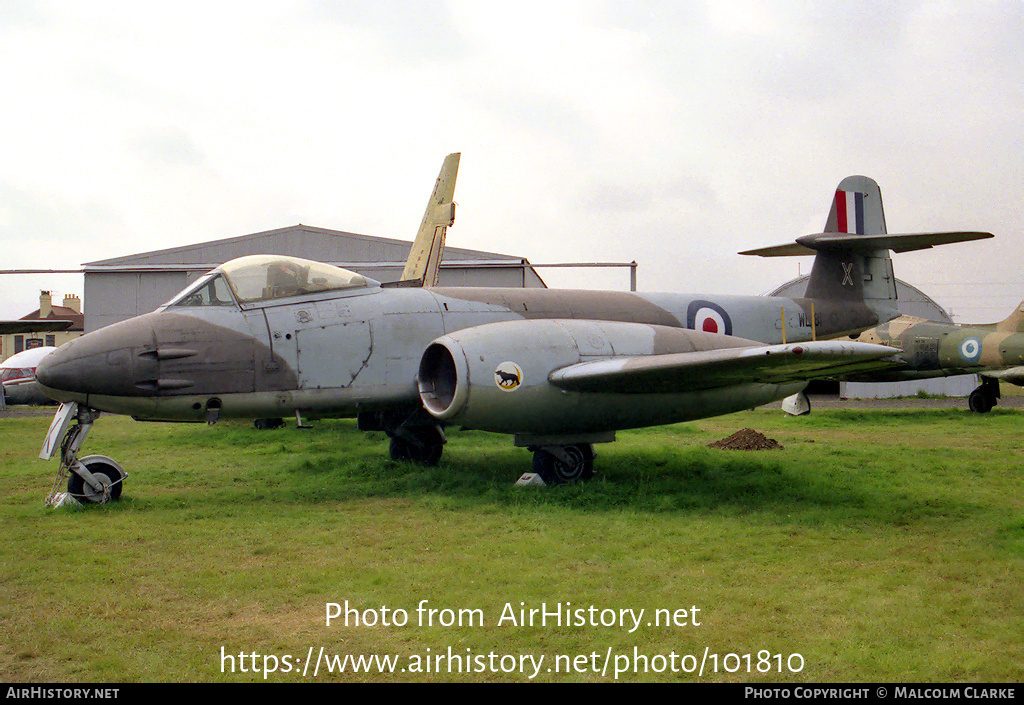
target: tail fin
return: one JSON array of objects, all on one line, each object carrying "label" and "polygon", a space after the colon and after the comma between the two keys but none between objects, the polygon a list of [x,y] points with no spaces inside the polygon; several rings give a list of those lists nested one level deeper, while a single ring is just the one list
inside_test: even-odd
[{"label": "tail fin", "polygon": [[[832,256],[816,256],[805,296],[810,298],[896,302],[897,294],[891,259],[888,249],[869,249],[866,243],[851,241],[852,246]],[[875,235],[887,233],[880,188],[874,180],[864,176],[848,176],[838,184],[823,233],[857,235]]]},{"label": "tail fin", "polygon": [[996,331],[1018,332],[1024,332],[1024,301],[1022,301],[1008,317],[995,325]]},{"label": "tail fin", "polygon": [[443,252],[447,228],[453,224],[455,215],[454,191],[461,153],[452,153],[445,159],[426,209],[418,232],[402,274],[402,284],[409,286],[434,286],[437,282],[439,265]]},{"label": "tail fin", "polygon": [[883,234],[887,232],[880,190],[875,180],[862,176],[851,176],[842,180],[838,186],[824,230],[827,233],[868,234]]},{"label": "tail fin", "polygon": [[880,190],[875,180],[862,176],[851,176],[841,180],[834,197],[824,232],[801,237],[793,244],[749,250],[739,254],[766,256],[816,255],[804,298],[848,302],[860,302],[895,309],[897,297],[896,284],[889,251],[902,252],[929,248],[937,245],[994,237],[990,232],[954,232],[895,234],[887,234]]}]

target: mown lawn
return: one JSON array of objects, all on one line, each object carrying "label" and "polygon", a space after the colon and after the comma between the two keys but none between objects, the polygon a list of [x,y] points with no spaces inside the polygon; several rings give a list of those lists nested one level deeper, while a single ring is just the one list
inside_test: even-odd
[{"label": "mown lawn", "polygon": [[[9,490],[1,500],[6,539],[0,550],[0,679],[7,681],[506,681],[789,681],[1018,682],[1024,673],[1024,414],[999,408],[984,416],[959,410],[817,411],[802,420],[764,409],[700,422],[618,434],[618,442],[598,447],[599,478],[585,485],[545,488],[512,486],[530,467],[530,455],[499,435],[452,431],[440,467],[427,469],[387,460],[383,434],[360,434],[350,421],[317,421],[313,429],[254,430],[248,424],[187,425],[145,424],[110,415],[100,418],[84,450],[114,457],[130,472],[121,501],[110,506],[53,510],[42,507],[57,465],[36,458],[49,418],[0,420],[0,474]],[[706,445],[747,426],[782,442],[782,451],[719,451]],[[392,659],[344,663],[324,661],[327,656]],[[327,609],[343,612],[327,625]]]}]

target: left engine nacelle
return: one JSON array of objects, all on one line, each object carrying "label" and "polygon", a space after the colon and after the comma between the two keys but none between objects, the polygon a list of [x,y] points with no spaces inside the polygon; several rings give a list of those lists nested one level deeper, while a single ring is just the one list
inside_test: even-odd
[{"label": "left engine nacelle", "polygon": [[508,433],[551,434],[610,430],[664,422],[665,411],[648,396],[633,394],[582,394],[559,389],[547,379],[551,372],[576,363],[613,357],[673,353],[750,344],[746,341],[708,333],[637,323],[566,320],[519,320],[488,324],[457,331],[437,339],[426,350],[420,362],[418,381],[420,397],[428,412],[442,421],[475,429]]}]

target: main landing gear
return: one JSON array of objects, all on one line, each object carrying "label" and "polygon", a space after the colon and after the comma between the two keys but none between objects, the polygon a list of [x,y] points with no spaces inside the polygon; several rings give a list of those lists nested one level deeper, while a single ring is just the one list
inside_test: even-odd
[{"label": "main landing gear", "polygon": [[[127,473],[113,460],[105,456],[95,455],[78,458],[78,452],[100,412],[72,403],[63,403],[56,413],[40,453],[40,459],[50,460],[60,448],[61,460],[53,488],[46,499],[46,506],[56,507],[65,502],[68,496],[80,504],[102,504],[119,499]],[[68,476],[66,493],[58,492],[57,488],[65,476]]]},{"label": "main landing gear", "polygon": [[434,466],[439,463],[446,440],[442,427],[421,408],[411,412],[381,412],[360,414],[358,418],[358,426],[360,430],[371,431],[371,430],[384,431],[389,437],[389,449],[391,460],[411,462],[423,465]]},{"label": "main landing gear", "polygon": [[401,461],[407,461],[428,466],[434,466],[438,464],[443,452],[444,439],[443,432],[439,426],[434,429],[430,428],[417,429],[414,431],[406,429],[405,435],[391,435],[389,443],[389,452],[392,460]]},{"label": "main landing gear", "polygon": [[998,402],[1000,396],[999,383],[997,379],[986,377],[982,377],[982,384],[969,395],[968,404],[971,411],[981,413],[985,413],[991,410]]},{"label": "main landing gear", "polygon": [[546,484],[564,484],[588,480],[594,475],[594,453],[592,445],[588,443],[578,443],[569,445],[530,447],[533,452],[533,469]]},{"label": "main landing gear", "polygon": [[[430,466],[438,465],[446,439],[442,427],[421,408],[415,410],[371,412],[364,412],[358,416],[358,429],[365,431],[383,431],[388,435],[390,456],[393,460],[410,462]],[[527,447],[533,454],[533,471],[548,485],[565,484],[589,480],[593,477],[595,453],[591,442],[581,442],[558,444],[549,444],[553,439],[531,438],[515,444]],[[598,440],[614,440],[614,435],[608,434]]]}]

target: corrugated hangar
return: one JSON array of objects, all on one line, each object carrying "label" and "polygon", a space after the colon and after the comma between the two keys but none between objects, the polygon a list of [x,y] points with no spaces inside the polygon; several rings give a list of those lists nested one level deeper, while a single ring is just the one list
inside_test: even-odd
[{"label": "corrugated hangar", "polygon": [[[944,323],[954,323],[946,311],[927,295],[917,288],[899,279],[896,279],[897,301],[897,308],[901,314],[917,317]],[[769,296],[802,297],[806,290],[810,275],[804,275],[783,284],[768,294]]]},{"label": "corrugated hangar", "polygon": [[[298,257],[337,265],[383,282],[397,281],[411,249],[411,242],[299,225],[236,237],[92,262],[84,265],[85,332],[90,331],[152,311],[196,279],[215,267],[237,257],[256,254],[276,254]],[[547,287],[526,258],[481,251],[447,247],[441,264],[438,285],[445,286]]]},{"label": "corrugated hangar", "polygon": [[[912,396],[921,391],[930,394],[958,397],[966,397],[979,385],[978,375],[960,375],[912,381],[867,383],[863,382],[840,382],[838,391],[841,398],[882,398]],[[930,297],[919,289],[901,280],[896,278],[897,308],[901,314],[944,323],[954,323],[946,311]],[[802,297],[805,291],[810,276],[804,275],[782,285],[767,295],[775,296]]]}]

